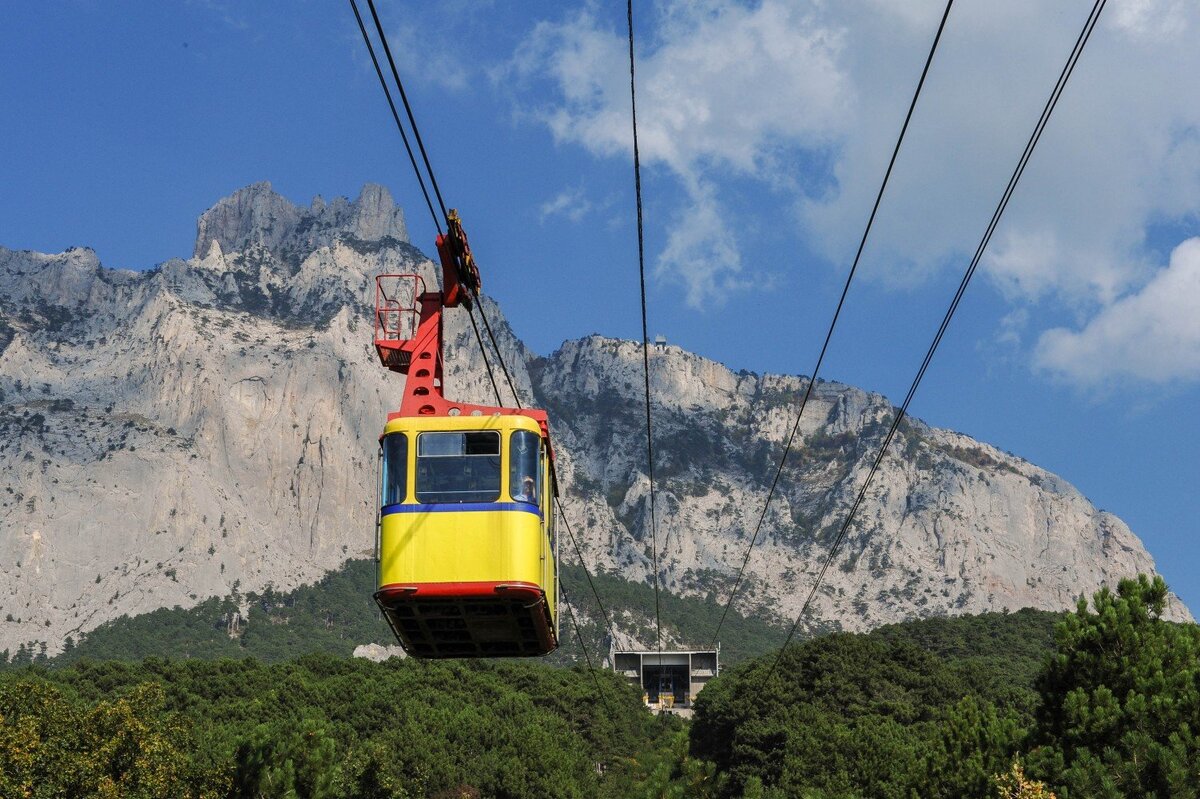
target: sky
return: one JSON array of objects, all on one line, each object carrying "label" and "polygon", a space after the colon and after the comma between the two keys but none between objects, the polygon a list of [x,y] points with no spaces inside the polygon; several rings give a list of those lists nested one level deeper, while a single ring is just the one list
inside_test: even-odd
[{"label": "sky", "polygon": [[[998,446],[1063,476],[1141,536],[1172,588],[1200,614],[1200,465],[1200,87],[1200,6],[1189,0],[1110,0],[911,408],[912,415]],[[89,245],[109,267],[145,269],[192,252],[196,218],[222,196],[262,179],[296,203],[357,193],[367,181],[385,185],[406,210],[412,242],[431,253],[434,232],[347,2],[63,1],[0,4],[0,246],[49,252]],[[639,144],[642,163],[650,332],[735,369],[810,375],[943,8],[942,1],[658,0],[635,2]],[[588,333],[640,339],[625,3],[378,0],[378,4],[447,205],[460,209],[485,281],[518,335],[541,354]],[[1087,0],[956,2],[820,376],[902,399],[1091,6]]]}]

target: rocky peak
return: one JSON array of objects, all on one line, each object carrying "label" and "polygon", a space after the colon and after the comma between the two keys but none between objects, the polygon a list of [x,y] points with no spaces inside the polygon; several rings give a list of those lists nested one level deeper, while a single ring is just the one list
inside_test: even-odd
[{"label": "rocky peak", "polygon": [[383,271],[407,271],[425,258],[408,243],[403,213],[385,187],[366,183],[355,200],[314,198],[308,209],[297,205],[276,193],[268,182],[261,182],[242,189],[216,203],[198,219],[194,257],[171,271],[172,289],[194,302],[208,303],[227,310],[243,311],[293,324],[324,326],[341,308],[349,305],[361,310],[370,300],[370,283],[380,264],[389,264]]},{"label": "rocky peak", "polygon": [[292,252],[310,252],[319,246],[332,246],[335,241],[346,238],[367,242],[378,242],[389,238],[402,242],[409,241],[403,212],[395,203],[387,189],[377,184],[366,184],[352,203],[341,197],[327,203],[318,195],[307,209],[297,206],[274,191],[270,183],[265,181],[244,188],[219,201],[199,218],[194,254],[197,260],[208,255],[215,241],[225,253],[251,250],[257,245],[282,258]]},{"label": "rocky peak", "polygon": [[[372,555],[379,429],[399,397],[401,382],[379,366],[371,345],[372,274],[418,271],[434,286],[437,267],[404,240],[403,215],[383,188],[368,185],[353,202],[342,197],[297,208],[262,182],[220,201],[199,220],[198,256],[139,273],[104,269],[86,248],[50,255],[0,249],[0,600],[0,651],[43,640],[51,651],[108,619],[264,587],[286,590],[354,557]],[[564,519],[570,518],[588,565],[635,581],[652,580],[656,563],[668,592],[724,598],[759,518],[808,381],[800,375],[752,375],[667,344],[650,352],[657,527],[650,527],[641,344],[593,335],[543,357],[528,351],[506,326],[501,309],[484,296],[484,306],[522,401],[550,411]],[[811,624],[860,629],[913,617],[1024,607],[1070,609],[1078,596],[1155,566],[1149,554],[1123,521],[1097,510],[1063,479],[986,444],[909,419],[900,429],[812,609]],[[855,498],[894,410],[884,397],[838,383],[817,382],[748,568],[735,611],[791,622]],[[490,404],[492,389],[464,309],[445,314],[447,396]],[[1170,617],[1191,618],[1177,601]]]},{"label": "rocky peak", "polygon": [[199,218],[197,238],[194,250],[195,257],[200,258],[209,252],[211,242],[217,241],[225,252],[245,250],[254,244],[262,244],[271,249],[277,248],[299,223],[302,210],[272,190],[270,182],[260,182],[239,190],[233,194],[220,200]]},{"label": "rocky peak", "polygon": [[357,238],[366,241],[374,241],[389,237],[408,242],[406,226],[402,209],[396,206],[392,197],[386,188],[377,184],[368,183],[364,185],[357,199],[350,208],[352,231]]}]

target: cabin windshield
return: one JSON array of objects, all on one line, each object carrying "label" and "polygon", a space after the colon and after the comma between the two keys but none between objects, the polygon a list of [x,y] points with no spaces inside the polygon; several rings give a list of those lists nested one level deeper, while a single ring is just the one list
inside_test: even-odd
[{"label": "cabin windshield", "polygon": [[418,438],[416,489],[417,501],[423,503],[441,503],[494,502],[500,498],[500,435],[494,431],[475,432],[435,432],[421,433]]},{"label": "cabin windshield", "polygon": [[381,485],[381,505],[385,506],[403,502],[406,496],[407,454],[407,436],[403,433],[394,433],[384,437],[382,444],[382,453],[383,467]]},{"label": "cabin windshield", "polygon": [[539,466],[540,438],[536,433],[518,430],[512,433],[510,441],[510,492],[515,501],[539,505],[540,493],[540,471]]}]

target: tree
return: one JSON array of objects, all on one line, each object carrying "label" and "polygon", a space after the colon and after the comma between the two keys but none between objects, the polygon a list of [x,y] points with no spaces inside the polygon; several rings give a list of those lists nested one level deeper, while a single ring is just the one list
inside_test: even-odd
[{"label": "tree", "polygon": [[69,796],[126,797],[133,799],[153,799],[171,797],[215,797],[225,794],[226,779],[219,770],[197,769],[188,754],[193,741],[176,715],[164,712],[162,688],[154,683],[139,685],[122,696],[87,707],[63,694],[58,688],[37,680],[0,686],[0,796],[50,797]]},{"label": "tree", "polygon": [[239,744],[235,753],[234,794],[238,796],[283,799],[300,796],[306,799],[332,799],[339,794],[335,786],[341,777],[338,761],[338,748],[332,732],[323,720],[310,716],[297,721],[285,721],[261,725]]},{"label": "tree", "polygon": [[1057,787],[1062,798],[1138,796],[1160,798],[1194,796],[1200,774],[1200,626],[1162,621],[1168,589],[1162,577],[1121,580],[1115,594],[1105,587],[1094,595],[1091,613],[1084,599],[1057,631],[1057,653],[1050,659],[1037,684],[1042,698],[1035,748],[1028,758],[1029,772]]},{"label": "tree", "polygon": [[951,708],[934,730],[925,749],[925,773],[914,782],[921,787],[920,794],[926,799],[950,799],[987,796],[993,781],[992,774],[1011,759],[1025,733],[1014,713],[1001,713],[990,703],[968,694]]},{"label": "tree", "polygon": [[0,686],[0,795],[36,797],[65,793],[67,768],[71,761],[82,749],[82,725],[78,709],[64,698],[60,690],[39,682],[26,682]]},{"label": "tree", "polygon": [[987,666],[941,657],[894,636],[836,634],[812,640],[783,652],[776,670],[769,659],[733,669],[708,685],[698,700],[691,732],[691,756],[712,761],[718,774],[717,793],[724,797],[748,795],[814,797],[872,796],[883,799],[983,797],[991,791],[991,775],[1007,766],[1026,733],[1020,713],[972,693],[972,684],[986,682]]},{"label": "tree", "polygon": [[1057,799],[1055,794],[1047,789],[1044,784],[1035,780],[1031,780],[1026,777],[1022,767],[1018,761],[1014,761],[1009,771],[1003,774],[998,774],[993,777],[994,784],[1000,799]]}]

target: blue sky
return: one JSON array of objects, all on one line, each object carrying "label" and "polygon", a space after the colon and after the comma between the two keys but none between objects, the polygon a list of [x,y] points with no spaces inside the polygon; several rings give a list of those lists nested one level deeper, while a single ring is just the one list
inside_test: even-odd
[{"label": "blue sky", "polygon": [[[916,416],[1002,447],[1060,474],[1142,537],[1174,589],[1200,612],[1200,548],[1195,544],[1200,427],[1200,191],[1200,9],[1186,0],[1112,0],[911,410]],[[296,202],[356,193],[368,181],[385,184],[407,210],[413,242],[430,252],[433,232],[349,10],[343,3],[79,2],[3,5],[0,14],[0,246],[55,252],[77,244],[93,247],[108,266],[140,269],[191,253],[196,217],[223,195],[262,179]],[[943,5],[940,1],[638,2],[639,118],[643,161],[651,332],[739,370],[809,373]],[[640,336],[623,3],[380,2],[446,201],[461,210],[490,291],[520,336],[541,353],[589,332],[631,338]],[[953,13],[822,374],[901,399],[1091,3],[1015,0],[1003,4],[960,2]]]}]

